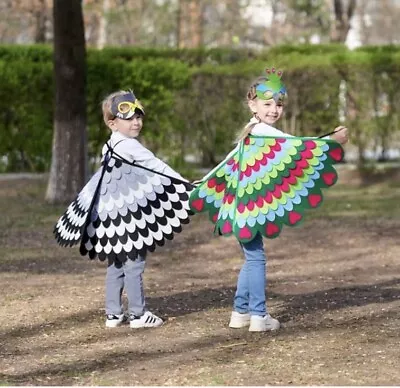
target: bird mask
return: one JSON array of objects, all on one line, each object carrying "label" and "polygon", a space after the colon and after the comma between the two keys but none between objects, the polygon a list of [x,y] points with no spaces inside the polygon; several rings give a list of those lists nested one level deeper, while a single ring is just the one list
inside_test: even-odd
[{"label": "bird mask", "polygon": [[284,85],[281,80],[282,72],[278,71],[276,72],[275,68],[270,69],[266,68],[267,77],[266,81],[261,83],[256,86],[256,94],[258,98],[264,100],[268,100],[274,98],[275,102],[282,101],[286,95],[286,89]]},{"label": "bird mask", "polygon": [[144,109],[142,105],[132,92],[130,92],[125,94],[114,97],[111,107],[111,111],[114,116],[125,120],[129,120],[135,113],[139,113],[143,115],[145,114]]}]

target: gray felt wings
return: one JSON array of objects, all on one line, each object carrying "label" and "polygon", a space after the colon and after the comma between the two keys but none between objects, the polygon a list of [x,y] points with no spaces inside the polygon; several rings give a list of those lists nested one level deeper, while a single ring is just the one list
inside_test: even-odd
[{"label": "gray felt wings", "polygon": [[101,260],[108,259],[114,261],[124,262],[128,258],[135,259],[138,253],[143,253],[147,251],[154,251],[157,245],[164,245],[165,239],[172,240],[174,233],[181,232],[181,225],[189,223],[189,215],[193,214],[189,209],[189,196],[193,188],[192,184],[144,168],[112,156],[105,159],[102,167],[93,176],[78,195],[55,225],[54,234],[59,244],[63,246],[72,246],[80,243],[80,251],[82,255],[88,254],[91,259],[97,257]]}]

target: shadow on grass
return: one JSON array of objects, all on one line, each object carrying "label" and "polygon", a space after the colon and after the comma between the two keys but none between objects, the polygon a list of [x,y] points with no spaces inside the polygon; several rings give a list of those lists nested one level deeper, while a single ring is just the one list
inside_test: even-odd
[{"label": "shadow on grass", "polygon": [[284,307],[279,316],[280,320],[284,322],[295,319],[298,315],[311,314],[314,312],[334,311],[349,307],[362,306],[374,303],[380,303],[380,304],[393,302],[400,299],[400,279],[396,278],[391,280],[375,284],[362,285],[347,287],[335,287],[331,289],[318,291],[305,294],[295,295],[277,295],[278,299],[282,300]]},{"label": "shadow on grass", "polygon": [[[373,303],[389,303],[400,299],[400,279],[395,279],[375,284],[346,287],[336,287],[331,289],[296,295],[268,293],[269,297],[281,302],[284,306],[277,318],[283,322],[295,319],[298,315],[309,314],[319,311],[332,311],[355,306],[363,306]],[[146,299],[147,304],[152,310],[156,310],[163,318],[178,317],[198,312],[230,307],[232,303],[235,288],[222,287],[217,289],[205,289],[198,291],[183,292],[163,297],[150,297]],[[0,334],[0,340],[5,341],[12,338],[30,337],[41,333],[48,328],[52,330],[61,329],[67,329],[80,324],[94,321],[99,319],[99,308],[84,311],[61,318],[56,317],[53,321],[32,325],[20,325]]]},{"label": "shadow on grass", "polygon": [[[136,365],[135,369],[137,373],[146,376],[146,381],[152,381],[160,383],[157,379],[158,360],[165,358],[178,365],[184,365],[191,360],[197,361],[205,359],[209,361],[215,358],[216,360],[221,361],[221,357],[228,357],[232,360],[243,355],[242,353],[230,354],[222,345],[233,340],[237,340],[237,332],[235,337],[229,331],[225,334],[208,335],[199,339],[191,337],[179,346],[172,349],[163,350],[157,347],[151,346],[145,351],[124,349],[116,351],[105,351],[95,358],[89,357],[71,362],[60,362],[52,364],[42,365],[34,370],[28,372],[20,373],[16,375],[0,374],[0,380],[6,381],[8,384],[25,385],[39,383],[41,386],[45,380],[46,384],[57,385],[76,385],[77,381],[74,377],[77,376],[82,379],[89,378],[94,371],[111,372],[123,369],[128,365]],[[130,383],[131,386],[144,384],[136,377],[132,376]],[[212,350],[218,354],[205,356],[201,354],[200,350]],[[153,367],[149,368],[147,362],[151,362]],[[191,354],[192,349],[197,351]],[[220,345],[221,349],[217,349]],[[116,381],[116,385],[120,382]]]},{"label": "shadow on grass", "polygon": [[[129,385],[142,385],[144,381],[157,384],[161,383],[157,378],[157,367],[165,365],[161,360],[168,360],[167,364],[181,365],[183,367],[188,364],[205,361],[210,364],[232,363],[243,357],[243,349],[248,354],[252,353],[259,354],[260,348],[267,348],[277,335],[282,339],[288,336],[299,335],[308,327],[296,326],[273,333],[250,333],[246,329],[238,330],[230,330],[226,329],[215,334],[209,333],[200,338],[186,337],[185,341],[176,346],[164,348],[151,346],[146,351],[127,348],[115,350],[105,350],[100,354],[84,358],[82,354],[78,360],[41,365],[33,370],[15,374],[0,374],[0,380],[9,385],[25,385],[36,384],[41,385],[45,382],[52,385],[75,385],[89,382],[95,372],[102,373],[122,370],[133,364],[137,373],[132,378]],[[393,317],[393,312],[386,312],[377,316],[355,321],[351,318],[339,322],[334,325],[337,330],[348,330],[350,326],[354,329],[369,327],[382,328],[382,322],[399,318],[398,315]],[[313,328],[313,332],[321,332],[332,329],[332,323],[326,322]],[[113,337],[131,337],[126,331],[112,332]],[[68,347],[70,343],[66,343],[63,347]],[[155,366],[149,368],[149,362]],[[60,344],[53,346],[59,348]],[[238,340],[241,346],[237,346]],[[390,337],[385,340],[391,341]],[[100,381],[104,380],[103,376]]]},{"label": "shadow on grass", "polygon": [[[94,266],[92,262],[87,258],[83,258],[72,255],[67,257],[54,254],[54,257],[48,257],[51,251],[47,250],[41,256],[39,252],[34,255],[22,258],[3,260],[5,261],[0,262],[0,273],[27,273],[36,275],[47,274],[81,274],[85,272],[92,272],[97,269],[96,265]],[[104,272],[106,269],[106,264],[104,264]]]}]

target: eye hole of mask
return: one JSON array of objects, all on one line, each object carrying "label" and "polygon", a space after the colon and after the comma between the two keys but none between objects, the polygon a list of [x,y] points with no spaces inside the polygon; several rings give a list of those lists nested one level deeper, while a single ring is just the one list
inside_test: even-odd
[{"label": "eye hole of mask", "polygon": [[131,109],[133,104],[128,102],[121,102],[118,106],[118,111],[123,114],[124,114],[128,113]]},{"label": "eye hole of mask", "polygon": [[273,98],[273,94],[275,94],[271,91],[267,90],[267,91],[263,93],[264,96],[266,100]]}]

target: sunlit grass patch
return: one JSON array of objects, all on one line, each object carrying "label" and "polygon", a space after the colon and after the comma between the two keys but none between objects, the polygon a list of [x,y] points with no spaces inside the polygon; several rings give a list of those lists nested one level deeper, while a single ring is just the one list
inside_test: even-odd
[{"label": "sunlit grass patch", "polygon": [[400,185],[395,184],[386,183],[360,187],[348,185],[338,185],[325,191],[324,202],[318,213],[322,212],[329,217],[368,217],[387,218],[391,219],[400,217]]}]

